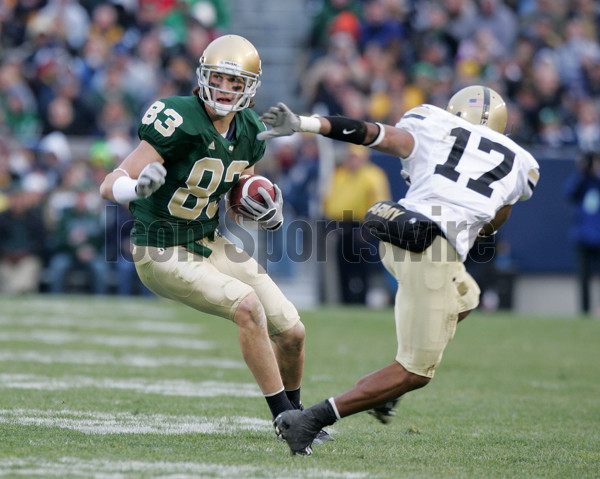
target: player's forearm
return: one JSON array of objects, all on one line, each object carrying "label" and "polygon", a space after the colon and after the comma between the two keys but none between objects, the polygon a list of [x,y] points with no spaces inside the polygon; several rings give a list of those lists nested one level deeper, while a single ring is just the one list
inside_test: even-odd
[{"label": "player's forearm", "polygon": [[333,139],[365,146],[375,146],[380,143],[383,139],[385,132],[383,125],[350,118],[341,116],[330,116],[326,117],[300,117],[300,125],[301,131],[311,131]]},{"label": "player's forearm", "polygon": [[497,213],[495,217],[491,222],[492,226],[497,230],[507,221],[510,215],[512,209],[512,205],[506,205],[500,209]]},{"label": "player's forearm", "polygon": [[130,178],[123,169],[118,169],[110,173],[109,173],[100,187],[100,192],[102,197],[110,201],[124,204],[139,198],[137,191],[137,180]]},{"label": "player's forearm", "polygon": [[501,208],[493,219],[482,227],[479,233],[479,238],[485,238],[494,235],[499,229],[508,219],[511,213],[512,205],[506,205]]},{"label": "player's forearm", "polygon": [[344,117],[310,117],[309,119],[313,121],[319,120],[319,126],[318,133],[333,139],[344,141],[365,146],[390,155],[403,158],[409,156],[414,147],[414,140],[411,134],[403,129],[390,126],[379,123],[375,123],[352,119]]},{"label": "player's forearm", "polygon": [[[367,145],[375,141],[380,132],[379,126],[374,123],[357,120],[341,117],[317,117],[320,123],[320,127],[319,134],[332,137],[343,141],[354,142],[358,144]],[[341,132],[336,134],[332,123],[339,123],[337,127]],[[356,133],[360,130],[361,132],[358,136]]]},{"label": "player's forearm", "polygon": [[123,176],[123,173],[117,172],[110,172],[105,178],[103,182],[100,186],[100,193],[103,198],[112,202],[116,202],[114,197],[113,188],[115,180],[121,176]]}]

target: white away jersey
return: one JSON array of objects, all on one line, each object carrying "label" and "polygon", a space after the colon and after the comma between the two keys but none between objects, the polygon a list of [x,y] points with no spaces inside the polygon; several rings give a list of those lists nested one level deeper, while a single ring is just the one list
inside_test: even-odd
[{"label": "white away jersey", "polygon": [[415,141],[415,146],[410,156],[402,160],[403,169],[409,174],[411,184],[405,197],[398,202],[407,209],[421,213],[437,222],[464,261],[482,226],[493,219],[500,208],[530,198],[539,177],[539,166],[533,156],[506,136],[484,126],[476,125],[433,105],[422,105],[408,111],[396,125],[411,133]]}]

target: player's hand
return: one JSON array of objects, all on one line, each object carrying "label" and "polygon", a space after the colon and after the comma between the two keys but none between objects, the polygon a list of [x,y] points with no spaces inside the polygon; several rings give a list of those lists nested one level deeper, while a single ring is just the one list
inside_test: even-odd
[{"label": "player's hand", "polygon": [[280,228],[283,223],[283,198],[280,188],[274,184],[275,194],[275,199],[272,199],[268,192],[260,186],[257,190],[264,200],[266,204],[261,203],[250,197],[242,197],[240,201],[243,207],[238,210],[242,215],[258,223],[263,230],[274,231]]},{"label": "player's hand", "polygon": [[290,110],[285,104],[280,102],[277,106],[270,107],[268,111],[262,115],[259,119],[266,124],[271,126],[272,129],[258,133],[257,139],[264,140],[282,136],[287,136],[291,135],[295,132],[299,131],[300,127],[300,120],[299,116]]},{"label": "player's hand", "polygon": [[136,186],[136,192],[139,198],[146,198],[153,194],[157,190],[165,183],[165,179],[167,172],[164,166],[159,162],[154,162],[147,165],[141,172],[138,178]]},{"label": "player's hand", "polygon": [[401,171],[401,176],[404,180],[407,185],[410,186],[411,186],[411,179],[409,174],[407,170],[403,169]]}]

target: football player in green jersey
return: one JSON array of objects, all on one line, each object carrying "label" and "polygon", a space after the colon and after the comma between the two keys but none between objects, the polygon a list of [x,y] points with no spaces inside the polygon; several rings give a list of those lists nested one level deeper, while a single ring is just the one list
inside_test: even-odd
[{"label": "football player in green jersey", "polygon": [[[103,198],[121,203],[130,203],[130,209],[136,218],[132,236],[134,262],[142,282],[158,295],[186,304],[198,310],[232,320],[237,325],[242,354],[264,395],[274,417],[284,410],[301,407],[300,390],[303,371],[305,329],[295,308],[256,261],[217,233],[219,201],[244,174],[253,174],[255,163],[261,159],[265,150],[265,141],[257,140],[256,134],[266,129],[252,109],[252,99],[260,85],[261,63],[258,52],[247,39],[234,35],[225,35],[210,43],[200,59],[198,82],[192,96],[164,98],[153,103],[142,117],[138,132],[141,141],[116,170],[108,174],[100,188]],[[281,191],[276,187],[275,201],[264,191],[266,207],[256,203],[246,216],[263,229],[276,230],[283,223]]]}]

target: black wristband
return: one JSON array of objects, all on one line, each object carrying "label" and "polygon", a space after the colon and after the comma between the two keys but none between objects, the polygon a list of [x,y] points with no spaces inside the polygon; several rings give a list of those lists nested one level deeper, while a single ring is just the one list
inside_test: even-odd
[{"label": "black wristband", "polygon": [[367,126],[365,122],[342,116],[327,116],[325,117],[331,124],[331,132],[325,135],[330,138],[360,145],[363,145],[367,134]]}]

